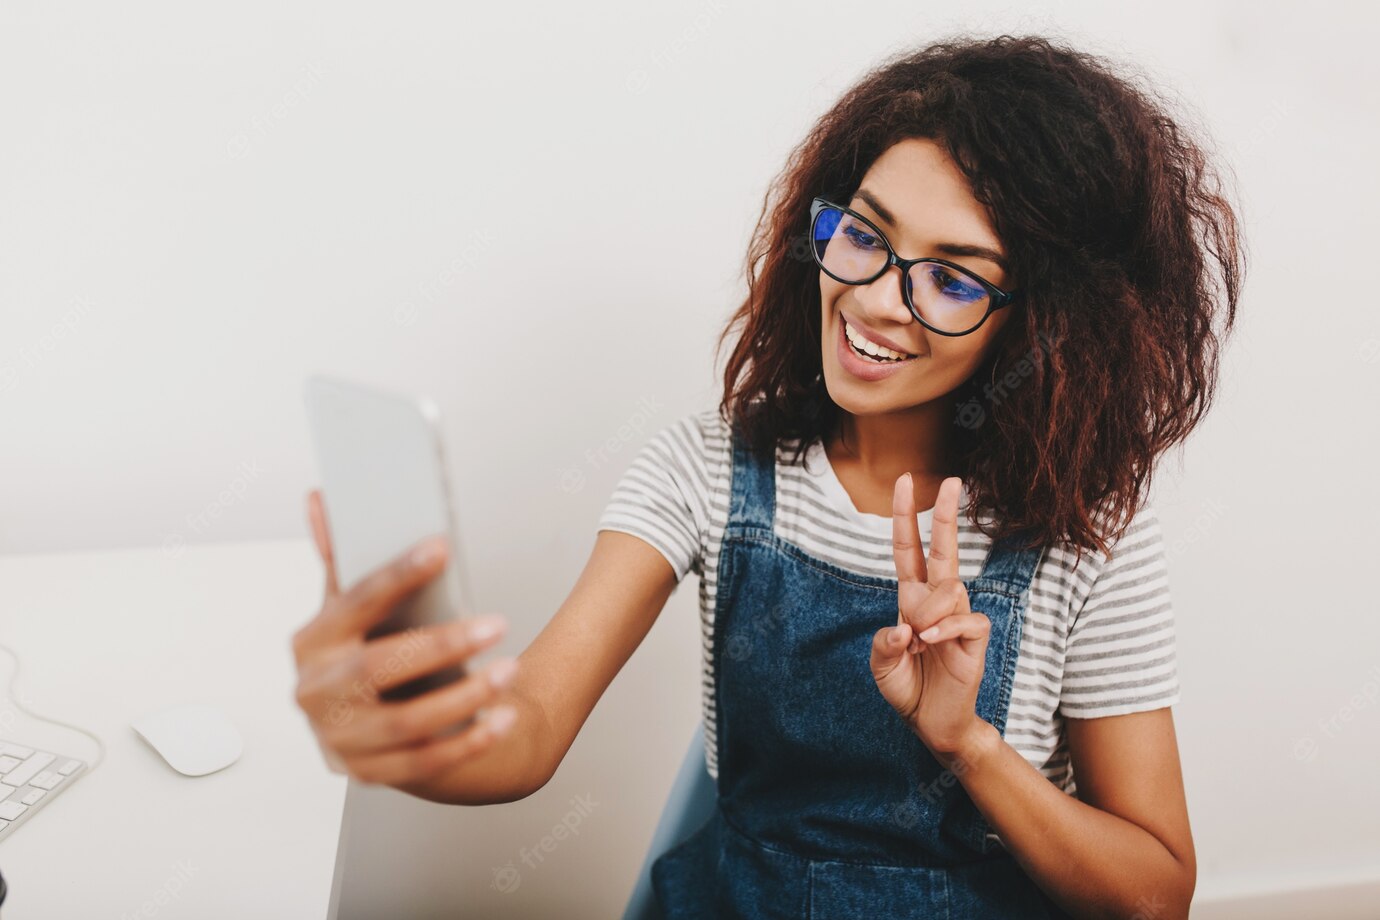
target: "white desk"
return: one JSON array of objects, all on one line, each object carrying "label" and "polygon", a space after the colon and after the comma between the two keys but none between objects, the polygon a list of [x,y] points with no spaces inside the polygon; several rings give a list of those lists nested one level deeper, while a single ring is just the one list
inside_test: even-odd
[{"label": "white desk", "polygon": [[[325,768],[304,718],[294,705],[290,636],[320,603],[319,564],[307,540],[0,558],[0,639],[22,656],[17,697],[39,713],[83,725],[106,740],[106,760],[0,843],[0,868],[11,890],[1,912],[5,920],[52,918],[285,918],[315,920],[326,915],[346,782]],[[128,726],[132,718],[165,705],[197,701],[221,706],[245,736],[242,760],[219,773],[195,779],[173,772]],[[94,751],[88,738],[18,717],[3,699],[16,740],[89,760]],[[8,681],[13,664],[0,652],[0,692]]]},{"label": "white desk", "polygon": [[[308,540],[0,558],[0,638],[21,654],[20,700],[46,715],[83,725],[106,739],[106,761],[43,808],[0,845],[0,867],[11,890],[2,911],[4,920],[104,918],[317,920],[326,916],[346,782],[326,769],[292,697],[291,633],[314,612],[320,597],[319,565]],[[577,844],[564,845],[525,875],[521,892],[500,896],[514,915],[617,916],[698,712],[698,650],[693,592],[677,592],[672,607],[600,702],[553,782],[523,803],[465,813],[373,789],[375,833],[365,839],[375,856],[407,839],[427,841],[401,850],[397,891],[381,893],[397,905],[417,891],[469,876],[486,898],[486,916],[503,916],[488,876],[553,826],[572,794],[591,792],[601,805]],[[176,774],[128,728],[133,717],[182,700],[222,706],[246,737],[244,757],[222,773],[195,779]],[[1267,887],[1258,883],[1229,891],[1209,876],[1199,881],[1221,890],[1196,900],[1194,918],[1284,918],[1297,916],[1370,917],[1378,887],[1333,885],[1249,900]],[[90,759],[89,739],[18,717],[14,736],[39,747]],[[515,620],[519,650],[541,624]],[[0,691],[8,682],[11,662],[0,653]],[[8,700],[0,699],[1,726],[16,718]],[[528,910],[546,896],[561,910]]]}]

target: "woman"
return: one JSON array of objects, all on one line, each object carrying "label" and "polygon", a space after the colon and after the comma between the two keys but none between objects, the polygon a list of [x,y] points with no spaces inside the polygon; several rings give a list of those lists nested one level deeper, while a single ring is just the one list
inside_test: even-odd
[{"label": "woman", "polygon": [[[348,725],[331,724],[328,705],[361,678],[375,691],[472,656],[498,640],[501,617],[443,627],[405,667],[383,667],[407,638],[363,640],[397,600],[439,572],[445,548],[394,565],[343,594],[335,583],[320,497],[310,496],[311,522],[328,575],[323,610],[295,636],[300,700],[329,758],[354,776],[441,802],[490,803],[530,795],[550,778],[600,695],[649,629],[680,577],[697,572],[704,623],[706,758],[719,790],[714,819],[655,863],[652,881],[668,917],[1186,917],[1197,875],[1170,707],[1179,699],[1164,543],[1146,495],[1156,458],[1191,432],[1212,402],[1221,337],[1232,326],[1244,263],[1235,219],[1201,150],[1152,97],[1104,61],[1037,37],[945,40],[883,63],[851,89],[812,129],[769,196],[748,259],[749,292],[720,341],[737,332],[719,405],[662,430],[630,466],[606,509],[591,558],[566,602],[519,660],[500,659],[463,681],[410,702],[358,706]],[[459,734],[439,733],[478,712],[483,717]]]}]

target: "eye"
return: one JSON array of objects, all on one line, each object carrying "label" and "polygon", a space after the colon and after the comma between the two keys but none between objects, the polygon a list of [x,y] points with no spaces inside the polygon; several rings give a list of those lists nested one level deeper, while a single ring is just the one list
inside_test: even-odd
[{"label": "eye", "polygon": [[851,225],[843,229],[844,235],[858,248],[871,250],[884,248],[880,239],[872,234],[868,233],[856,225]]},{"label": "eye", "polygon": [[965,278],[960,277],[938,266],[932,266],[926,274],[937,291],[944,296],[966,303],[980,299],[986,296],[985,289]]}]

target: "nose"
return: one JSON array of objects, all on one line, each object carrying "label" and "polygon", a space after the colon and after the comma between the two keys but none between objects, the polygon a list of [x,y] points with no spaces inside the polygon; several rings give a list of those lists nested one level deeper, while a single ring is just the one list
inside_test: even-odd
[{"label": "nose", "polygon": [[867,284],[854,287],[856,303],[861,307],[863,315],[860,317],[880,329],[892,324],[901,325],[912,323],[914,319],[905,303],[902,287],[904,277],[899,266],[893,265],[878,278]]}]

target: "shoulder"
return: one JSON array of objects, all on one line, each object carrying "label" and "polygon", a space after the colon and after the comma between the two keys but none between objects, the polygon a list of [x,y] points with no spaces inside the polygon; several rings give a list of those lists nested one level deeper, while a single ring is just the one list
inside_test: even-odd
[{"label": "shoulder", "polygon": [[599,520],[599,529],[623,531],[641,537],[663,553],[676,571],[677,581],[689,571],[697,571],[701,563],[705,538],[716,504],[722,455],[727,448],[726,433],[713,408],[688,413],[657,429],[637,453],[621,476]]},{"label": "shoulder", "polygon": [[1147,500],[1111,544],[1106,555],[1094,554],[1087,576],[1080,573],[1067,646],[1061,704],[1064,714],[1085,719],[1172,706],[1179,698],[1176,662],[1176,629],[1169,582],[1168,555],[1156,508]]},{"label": "shoulder", "polygon": [[706,485],[710,484],[727,457],[731,455],[731,440],[728,426],[715,407],[708,407],[684,414],[659,430],[651,437],[641,453],[641,459],[652,464],[659,465],[689,481],[697,481]]},{"label": "shoulder", "polygon": [[694,529],[701,534],[706,532],[718,507],[726,505],[722,498],[731,484],[732,449],[729,427],[715,406],[696,410],[680,416],[656,431],[639,452],[624,478],[651,485],[675,501],[693,520]]},{"label": "shoulder", "polygon": [[1144,577],[1153,571],[1165,568],[1166,554],[1163,533],[1154,503],[1148,500],[1139,507],[1121,530],[1109,538],[1106,552],[1093,548],[1080,549],[1067,541],[1049,544],[1041,564],[1042,573],[1054,578],[1064,589],[1070,617],[1075,620],[1094,592],[1094,588],[1103,589],[1114,583],[1137,577]]},{"label": "shoulder", "polygon": [[1099,596],[1105,597],[1108,592],[1138,585],[1159,587],[1167,592],[1167,553],[1159,517],[1153,502],[1148,499],[1139,507],[1123,530],[1110,541],[1107,553],[1095,553],[1090,567],[1095,589],[1087,600],[1092,600]]}]

